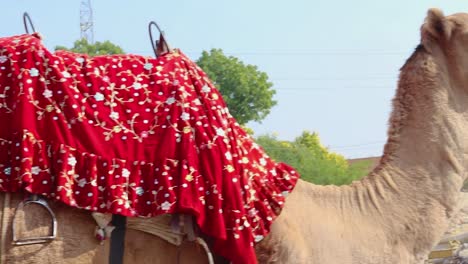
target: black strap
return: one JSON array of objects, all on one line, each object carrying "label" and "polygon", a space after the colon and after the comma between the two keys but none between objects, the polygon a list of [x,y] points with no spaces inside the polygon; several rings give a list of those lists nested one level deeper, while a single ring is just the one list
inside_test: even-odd
[{"label": "black strap", "polygon": [[116,228],[112,231],[110,245],[109,264],[123,264],[124,248],[125,237],[126,225],[126,217],[121,215],[113,214],[111,223]]}]

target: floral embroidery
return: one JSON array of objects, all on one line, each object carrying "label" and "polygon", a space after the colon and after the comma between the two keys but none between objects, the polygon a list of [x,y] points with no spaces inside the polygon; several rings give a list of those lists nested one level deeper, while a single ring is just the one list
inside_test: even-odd
[{"label": "floral embroidery", "polygon": [[128,178],[130,175],[130,171],[127,169],[123,169],[122,172],[122,176],[126,178]]},{"label": "floral embroidery", "polygon": [[144,132],[141,132],[141,138],[147,138],[149,135],[150,134],[146,131],[142,131]]},{"label": "floral embroidery", "polygon": [[216,130],[216,134],[219,136],[224,137],[225,135],[225,131],[221,128],[217,128]]},{"label": "floral embroidery", "polygon": [[175,102],[175,98],[173,97],[171,97],[166,100],[166,104],[171,105]]},{"label": "floral embroidery", "polygon": [[94,95],[94,99],[97,101],[103,101],[105,98],[103,94],[99,92],[98,92]]},{"label": "floral embroidery", "polygon": [[67,164],[73,167],[76,165],[77,161],[75,157],[69,157],[67,161],[69,163]]},{"label": "floral embroidery", "polygon": [[142,84],[137,82],[133,83],[133,88],[136,90],[138,90],[142,88]]},{"label": "floral embroidery", "polygon": [[204,93],[208,93],[212,90],[206,85],[202,87],[201,91]]},{"label": "floral embroidery", "polygon": [[64,78],[71,78],[71,76],[69,72],[65,71],[63,71],[62,74]]},{"label": "floral embroidery", "polygon": [[41,171],[40,167],[36,166],[34,166],[33,168],[32,166],[31,173],[34,175],[38,175]]},{"label": "floral embroidery", "polygon": [[149,70],[151,70],[153,68],[153,64],[149,63],[145,63],[144,65],[144,69]]},{"label": "floral embroidery", "polygon": [[43,96],[46,98],[51,98],[53,95],[52,91],[47,89],[45,91],[44,89]]},{"label": "floral embroidery", "polygon": [[180,117],[183,121],[188,121],[190,118],[190,114],[185,112],[183,112]]},{"label": "floral embroidery", "polygon": [[35,68],[31,68],[29,71],[31,77],[35,77],[39,75],[39,71]]},{"label": "floral embroidery", "polygon": [[47,52],[36,35],[22,35],[10,38],[0,38],[0,64],[10,60],[16,62],[3,64],[1,69],[15,74],[0,74],[0,120],[22,119],[26,122],[13,122],[8,129],[0,129],[0,191],[25,191],[41,194],[75,207],[98,212],[147,217],[168,213],[191,212],[202,217],[199,223],[201,231],[213,235],[213,244],[221,243],[230,250],[226,256],[234,263],[255,263],[254,243],[266,236],[272,222],[281,210],[286,197],[292,190],[299,176],[287,165],[273,162],[231,116],[218,91],[202,71],[180,51],[170,52],[156,59],[135,55],[101,56],[97,59],[69,52]]},{"label": "floral embroidery", "polygon": [[119,113],[117,112],[111,112],[109,116],[111,119],[115,119],[113,120],[119,119]]},{"label": "floral embroidery", "polygon": [[135,193],[139,196],[142,196],[144,193],[144,191],[142,187],[137,187],[135,192],[137,192]]},{"label": "floral embroidery", "polygon": [[172,204],[170,202],[166,201],[161,205],[162,210],[167,211],[171,208]]},{"label": "floral embroidery", "polygon": [[86,179],[80,179],[78,182],[78,186],[82,188],[86,185]]}]

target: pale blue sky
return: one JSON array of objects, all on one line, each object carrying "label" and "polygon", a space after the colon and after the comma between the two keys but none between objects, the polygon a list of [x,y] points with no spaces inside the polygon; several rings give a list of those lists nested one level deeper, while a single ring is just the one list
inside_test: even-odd
[{"label": "pale blue sky", "polygon": [[[457,0],[443,0],[412,1],[404,0],[380,1],[370,0],[338,1],[290,0],[286,1],[248,0],[225,1],[205,0],[190,1],[186,0],[153,1],[93,0],[92,4],[94,15],[94,36],[97,41],[109,40],[121,46],[126,52],[144,55],[152,55],[147,32],[147,23],[155,19],[164,30],[171,45],[179,48],[193,59],[197,58],[202,50],[221,48],[227,54],[237,56],[246,63],[257,65],[260,70],[267,72],[277,91],[275,98],[279,103],[261,124],[250,124],[257,134],[274,133],[281,139],[292,140],[304,130],[315,131],[320,134],[323,144],[349,158],[380,155],[386,139],[387,122],[391,107],[391,100],[395,92],[398,70],[419,42],[419,29],[429,7],[439,7],[447,14],[468,11],[468,2]],[[0,0],[0,37],[23,34],[22,14],[25,10],[31,15],[36,28],[45,38],[44,42],[50,50],[57,45],[70,46],[80,36],[79,21],[80,1],[62,0]]]}]

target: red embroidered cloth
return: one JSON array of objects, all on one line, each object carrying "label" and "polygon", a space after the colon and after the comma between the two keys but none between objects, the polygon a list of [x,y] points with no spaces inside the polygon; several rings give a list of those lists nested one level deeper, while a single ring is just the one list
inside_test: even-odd
[{"label": "red embroidered cloth", "polygon": [[69,205],[88,210],[132,216],[152,216],[168,213],[188,213],[193,214],[202,231],[214,239],[214,251],[237,263],[257,263],[253,245],[266,235],[274,218],[279,214],[286,196],[293,188],[298,178],[297,173],[287,165],[273,162],[231,116],[219,93],[199,67],[179,51],[169,53],[157,59],[133,55],[117,55],[92,57],[63,51],[51,53],[42,44],[37,34],[0,38],[0,121],[2,125],[0,131],[0,191],[13,192],[24,190],[59,200]]}]

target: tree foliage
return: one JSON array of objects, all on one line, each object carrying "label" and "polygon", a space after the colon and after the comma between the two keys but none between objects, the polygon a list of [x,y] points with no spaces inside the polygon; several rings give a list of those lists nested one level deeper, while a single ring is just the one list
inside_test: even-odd
[{"label": "tree foliage", "polygon": [[270,109],[277,103],[273,98],[275,91],[271,88],[273,84],[269,82],[267,74],[258,70],[256,66],[250,65],[246,65],[237,58],[231,56],[227,57],[221,49],[213,49],[209,52],[203,51],[201,57],[197,60],[197,64],[201,67],[219,90],[227,104],[230,112],[240,124],[245,124],[250,121],[261,121],[270,113]]},{"label": "tree foliage", "polygon": [[89,43],[86,39],[81,39],[74,42],[74,46],[71,48],[67,48],[63,46],[56,46],[54,50],[65,50],[74,52],[87,54],[90,56],[104,55],[123,54],[125,53],[122,48],[114,44],[109,41],[100,42],[96,42],[93,44]]},{"label": "tree foliage", "polygon": [[300,174],[302,179],[317,184],[330,184],[339,185],[348,184],[362,177],[368,173],[367,169],[370,165],[369,162],[362,162],[350,165],[342,155],[330,151],[320,143],[320,139],[317,133],[312,133],[305,131],[292,142],[278,140],[275,136],[269,135],[265,135],[257,137],[257,143],[262,146],[269,155],[274,159],[288,164],[297,169]]}]

